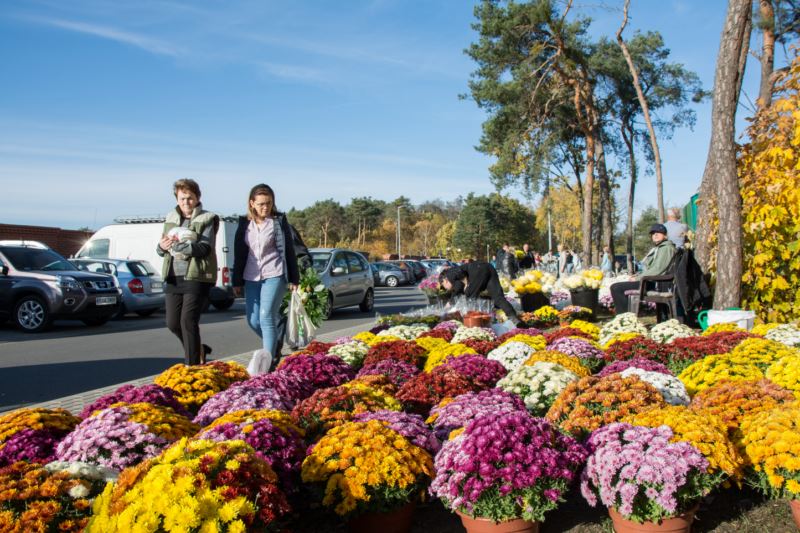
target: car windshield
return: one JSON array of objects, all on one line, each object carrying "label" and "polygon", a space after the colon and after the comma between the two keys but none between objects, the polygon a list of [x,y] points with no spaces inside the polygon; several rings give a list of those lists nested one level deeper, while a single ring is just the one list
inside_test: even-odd
[{"label": "car windshield", "polygon": [[74,265],[52,250],[44,249],[21,247],[4,247],[0,249],[15,269],[22,271],[74,271],[78,269]]},{"label": "car windshield", "polygon": [[311,252],[311,256],[313,264],[313,268],[318,272],[323,272],[326,268],[330,260],[331,253],[327,252]]}]

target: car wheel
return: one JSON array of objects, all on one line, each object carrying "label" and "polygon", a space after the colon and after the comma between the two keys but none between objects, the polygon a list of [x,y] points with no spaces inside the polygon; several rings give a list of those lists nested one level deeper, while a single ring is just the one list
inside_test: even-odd
[{"label": "car wheel", "polygon": [[219,301],[212,302],[213,306],[218,310],[223,311],[228,309],[232,306],[235,301],[236,300],[232,298],[227,300]]},{"label": "car wheel", "polygon": [[363,312],[371,312],[374,307],[374,296],[373,289],[369,288],[367,291],[362,301],[359,306],[360,310]]},{"label": "car wheel", "polygon": [[394,276],[388,276],[385,282],[387,287],[397,287],[398,283],[398,278]]},{"label": "car wheel", "polygon": [[329,293],[327,299],[326,305],[323,311],[323,316],[325,320],[330,319],[333,313],[334,307],[332,294]]},{"label": "car wheel", "polygon": [[106,316],[102,317],[99,317],[84,319],[82,321],[85,325],[91,327],[95,327],[102,326],[110,320],[111,316]]},{"label": "car wheel", "polygon": [[33,295],[26,296],[19,300],[15,306],[14,313],[14,320],[16,324],[22,331],[30,333],[38,333],[46,330],[51,326],[52,320],[46,304],[42,298]]},{"label": "car wheel", "polygon": [[158,308],[151,308],[153,309],[141,310],[136,311],[136,314],[141,317],[148,317],[158,310]]}]

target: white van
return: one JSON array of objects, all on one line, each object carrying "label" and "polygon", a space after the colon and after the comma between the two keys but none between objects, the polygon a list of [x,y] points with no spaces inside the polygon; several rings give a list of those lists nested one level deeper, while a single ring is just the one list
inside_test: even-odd
[{"label": "white van", "polygon": [[[101,227],[80,249],[74,257],[81,258],[110,259],[128,259],[147,260],[160,272],[163,259],[156,253],[156,246],[162,234],[164,217],[133,217],[114,219],[117,223]],[[209,300],[214,307],[221,310],[228,309],[235,301],[232,285],[233,255],[233,247],[238,217],[221,217],[219,230],[216,239],[216,251],[218,263],[218,274],[216,284],[210,291]]]}]

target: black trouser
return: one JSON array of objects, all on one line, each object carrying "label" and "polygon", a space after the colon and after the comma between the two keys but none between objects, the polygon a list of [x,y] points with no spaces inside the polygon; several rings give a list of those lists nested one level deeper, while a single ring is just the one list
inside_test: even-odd
[{"label": "black trouser", "polygon": [[513,307],[505,297],[497,272],[495,271],[490,273],[489,279],[486,284],[486,290],[491,297],[495,305],[503,311],[504,311],[508,319],[517,322],[518,318],[516,312]]},{"label": "black trouser", "polygon": [[638,290],[640,286],[640,282],[636,281],[632,281],[630,282],[621,282],[615,283],[610,286],[610,291],[615,307],[615,313],[618,314],[629,312],[628,299],[624,292],[635,289]]},{"label": "black trouser", "polygon": [[190,365],[200,364],[201,356],[203,350],[200,337],[199,322],[207,297],[206,293],[168,293],[165,296],[166,323],[168,328],[181,342],[184,349],[185,364]]}]

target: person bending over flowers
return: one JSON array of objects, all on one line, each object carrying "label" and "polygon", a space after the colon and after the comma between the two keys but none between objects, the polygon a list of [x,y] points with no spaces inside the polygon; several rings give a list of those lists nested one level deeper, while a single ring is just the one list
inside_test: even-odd
[{"label": "person bending over flowers", "polygon": [[491,297],[496,307],[504,311],[508,318],[516,323],[518,327],[524,327],[514,309],[505,297],[500,283],[497,271],[491,264],[483,261],[475,261],[443,270],[439,277],[441,287],[449,292],[453,296],[464,295],[469,299],[477,299],[481,291],[487,291]]}]

